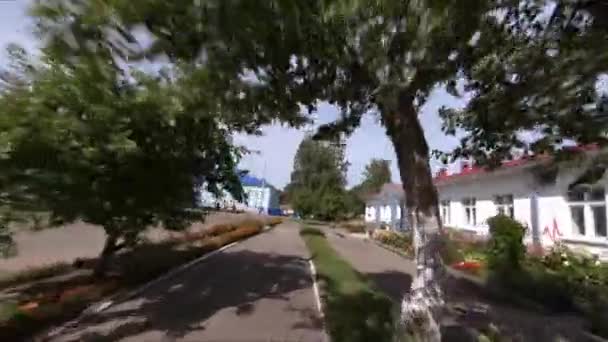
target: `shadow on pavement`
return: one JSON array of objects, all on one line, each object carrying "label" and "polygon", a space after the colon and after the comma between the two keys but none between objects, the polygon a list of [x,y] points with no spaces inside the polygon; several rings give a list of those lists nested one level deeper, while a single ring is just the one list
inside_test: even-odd
[{"label": "shadow on pavement", "polygon": [[412,276],[409,274],[397,271],[385,271],[387,272],[375,273],[369,273],[365,275],[370,278],[377,288],[383,292],[396,304],[400,304],[403,297],[407,292],[409,292],[412,281]]},{"label": "shadow on pavement", "polygon": [[[267,254],[244,250],[224,253],[171,279],[165,280],[149,289],[135,299],[117,304],[106,311],[86,318],[76,327],[63,332],[52,341],[115,341],[144,333],[159,333],[170,338],[180,338],[191,332],[205,330],[205,321],[222,309],[231,308],[236,316],[251,316],[256,310],[256,301],[269,298],[288,301],[287,293],[311,286],[311,280],[306,260],[296,256]],[[318,327],[320,322],[304,319],[298,326],[305,327]],[[315,313],[301,316],[315,317]],[[268,316],[268,320],[277,319]]]}]

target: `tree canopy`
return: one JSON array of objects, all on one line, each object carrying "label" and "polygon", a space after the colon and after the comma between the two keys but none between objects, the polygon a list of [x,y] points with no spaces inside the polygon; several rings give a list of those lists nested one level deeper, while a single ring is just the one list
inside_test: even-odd
[{"label": "tree canopy", "polygon": [[355,187],[359,193],[364,194],[368,194],[377,193],[381,189],[384,184],[391,182],[392,177],[390,169],[390,160],[378,159],[372,159],[366,167],[363,173],[363,181],[359,185]]},{"label": "tree canopy", "polygon": [[[50,56],[44,56],[41,64],[25,60],[23,53],[11,54],[22,58],[13,64],[29,67],[10,72],[0,98],[0,125],[3,150],[0,158],[3,204],[19,211],[24,205],[49,212],[53,223],[71,222],[78,219],[103,227],[108,237],[102,256],[102,261],[120,246],[120,240],[127,244],[135,242],[138,233],[150,226],[161,224],[168,229],[182,229],[202,216],[194,209],[199,188],[204,186],[216,193],[225,187],[236,199],[243,196],[236,168],[240,151],[229,141],[230,127],[222,123],[217,112],[217,103],[198,101],[206,96],[200,92],[193,97],[186,91],[188,82],[177,69],[174,77],[152,77],[132,70],[127,74],[117,73],[109,64],[93,63],[85,59],[68,64],[61,63]],[[100,263],[99,273],[103,272],[104,265]]]},{"label": "tree canopy", "polygon": [[[237,104],[246,127],[251,129],[275,119],[295,125],[303,123],[302,108],[313,110],[318,101],[326,101],[341,108],[341,119],[322,128],[319,134],[327,136],[353,131],[366,113],[377,113],[394,146],[406,196],[408,216],[414,227],[417,260],[421,265],[410,298],[424,299],[412,305],[404,305],[404,317],[411,321],[426,322],[427,340],[439,340],[438,331],[428,310],[429,297],[438,297],[431,270],[437,265],[435,244],[427,244],[426,228],[440,226],[436,193],[429,164],[430,152],[418,115],[433,88],[444,87],[454,95],[466,95],[469,101],[463,110],[442,110],[446,133],[461,135],[461,145],[451,154],[452,158],[473,156],[480,163],[495,164],[518,148],[557,149],[565,139],[578,143],[601,141],[606,131],[606,119],[590,106],[598,101],[598,80],[606,73],[606,8],[604,0],[566,1],[543,0],[393,1],[368,0],[270,1],[191,1],[66,0],[40,3],[36,9],[40,31],[49,38],[47,48],[59,51],[70,60],[89,55],[100,46],[111,47],[115,57],[124,59],[163,56],[174,62],[185,62],[210,75],[220,98],[228,98]],[[142,47],[134,44],[136,28],[145,30],[152,43]]]},{"label": "tree canopy", "polygon": [[307,138],[299,146],[294,159],[293,170],[289,187],[289,197],[295,211],[303,217],[308,217],[323,220],[334,220],[345,216],[347,208],[345,202],[346,195],[344,173],[345,163],[340,158],[334,147],[326,141],[318,141]]}]

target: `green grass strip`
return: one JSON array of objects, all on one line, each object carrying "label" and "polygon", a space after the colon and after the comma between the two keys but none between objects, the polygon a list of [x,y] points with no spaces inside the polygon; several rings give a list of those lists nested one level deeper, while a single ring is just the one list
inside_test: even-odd
[{"label": "green grass strip", "polygon": [[301,229],[300,233],[310,251],[317,270],[318,276],[322,284],[325,314],[327,322],[327,330],[333,342],[384,341],[392,341],[394,332],[393,325],[392,305],[388,297],[378,291],[360,274],[334,250],[326,239],[322,231],[309,227]]}]

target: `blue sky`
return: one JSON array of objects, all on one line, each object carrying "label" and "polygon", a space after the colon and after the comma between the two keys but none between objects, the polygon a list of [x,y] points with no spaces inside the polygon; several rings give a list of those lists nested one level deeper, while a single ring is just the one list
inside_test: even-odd
[{"label": "blue sky", "polygon": [[[274,125],[263,128],[264,136],[256,137],[238,135],[234,141],[246,145],[249,149],[259,151],[245,157],[241,162],[241,167],[250,170],[252,174],[265,178],[277,187],[282,188],[289,182],[293,159],[298,146],[304,135],[304,131],[294,129],[279,125]],[[393,181],[399,182],[399,176],[393,147],[386,136],[384,128],[378,123],[377,115],[370,114],[365,117],[360,128],[348,139],[346,157],[350,165],[348,172],[348,185],[354,185],[360,182],[364,168],[371,158],[379,158],[391,160]],[[16,42],[32,51],[37,45],[31,34],[31,24],[26,15],[27,0],[5,0],[0,2],[0,46],[4,47],[7,43]],[[429,98],[420,115],[425,134],[431,148],[445,150],[452,148],[457,144],[457,139],[453,137],[447,137],[441,131],[441,123],[437,113],[439,108],[444,105],[451,107],[464,105],[464,100],[454,98],[441,89],[436,89]],[[317,115],[319,124],[334,120],[338,115],[338,109],[328,104],[320,104]],[[4,53],[0,59],[0,67],[6,66],[6,59]],[[433,169],[437,168],[438,163],[432,162]]]}]

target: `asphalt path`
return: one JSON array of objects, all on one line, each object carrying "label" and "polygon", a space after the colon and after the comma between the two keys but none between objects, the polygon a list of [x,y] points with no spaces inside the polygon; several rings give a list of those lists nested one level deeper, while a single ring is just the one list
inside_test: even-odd
[{"label": "asphalt path", "polygon": [[127,301],[116,304],[103,312],[86,317],[74,328],[64,329],[47,341],[256,341],[326,341],[316,303],[308,261],[309,254],[298,233],[298,225],[287,221],[272,230],[251,238],[208,259],[173,277],[155,284],[139,295]]}]

